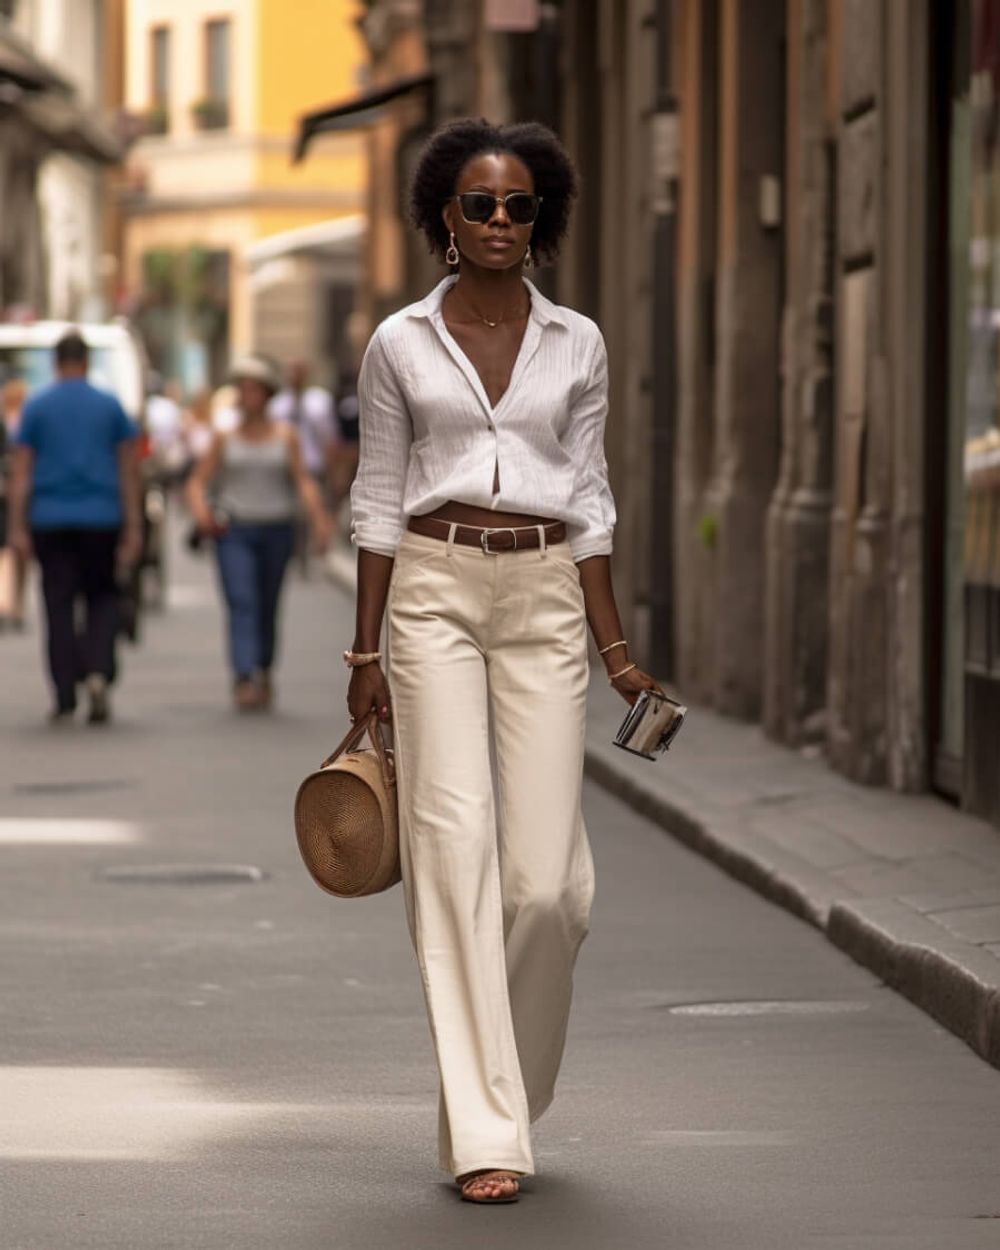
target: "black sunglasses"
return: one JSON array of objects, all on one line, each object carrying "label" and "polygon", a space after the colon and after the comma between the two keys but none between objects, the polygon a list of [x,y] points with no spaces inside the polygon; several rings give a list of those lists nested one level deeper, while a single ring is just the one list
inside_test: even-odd
[{"label": "black sunglasses", "polygon": [[504,197],[497,197],[484,192],[467,192],[454,196],[459,203],[463,219],[469,224],[486,224],[493,216],[497,206],[502,205],[511,222],[518,225],[525,225],[533,223],[537,217],[542,198],[533,194],[522,192],[513,192]]}]

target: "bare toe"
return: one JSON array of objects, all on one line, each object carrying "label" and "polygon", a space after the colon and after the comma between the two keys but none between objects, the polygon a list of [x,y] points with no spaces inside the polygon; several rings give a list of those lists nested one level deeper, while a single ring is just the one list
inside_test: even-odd
[{"label": "bare toe", "polygon": [[510,1173],[490,1169],[477,1173],[467,1174],[458,1178],[462,1198],[467,1201],[478,1202],[517,1201],[518,1185],[517,1177]]}]

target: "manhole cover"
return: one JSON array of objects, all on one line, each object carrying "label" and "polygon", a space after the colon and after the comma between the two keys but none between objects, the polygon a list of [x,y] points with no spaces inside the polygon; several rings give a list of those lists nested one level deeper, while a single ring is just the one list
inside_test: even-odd
[{"label": "manhole cover", "polygon": [[667,1007],[671,1014],[702,1017],[748,1017],[774,1015],[799,1016],[834,1015],[857,1013],[868,1010],[868,1003],[854,1001],[800,1000],[750,1000],[680,1004]]},{"label": "manhole cover", "polygon": [[108,778],[110,779],[88,779],[14,783],[12,789],[15,793],[45,796],[108,792],[134,787],[135,783],[127,779]]},{"label": "manhole cover", "polygon": [[149,864],[143,865],[110,867],[101,873],[103,879],[110,882],[125,884],[179,885],[183,886],[231,884],[254,884],[265,880],[265,873],[256,866],[232,864]]}]

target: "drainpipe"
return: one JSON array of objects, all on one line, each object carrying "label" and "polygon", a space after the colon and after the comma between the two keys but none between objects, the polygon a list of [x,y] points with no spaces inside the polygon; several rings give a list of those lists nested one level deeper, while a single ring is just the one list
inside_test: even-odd
[{"label": "drainpipe", "polygon": [[651,127],[651,154],[653,234],[652,369],[652,435],[650,615],[649,666],[656,676],[668,679],[674,675],[675,655],[674,606],[674,476],[676,409],[676,228],[679,163],[679,127],[677,101],[672,92],[671,67],[672,0],[656,0],[655,21],[656,56],[656,101]]}]

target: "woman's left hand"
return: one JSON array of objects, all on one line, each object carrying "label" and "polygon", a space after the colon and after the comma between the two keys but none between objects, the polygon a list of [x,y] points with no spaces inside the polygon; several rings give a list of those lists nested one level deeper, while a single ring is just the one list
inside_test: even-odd
[{"label": "woman's left hand", "polygon": [[630,705],[634,703],[640,692],[647,689],[655,691],[665,696],[665,692],[657,682],[640,668],[636,667],[629,670],[611,682],[612,686]]}]

